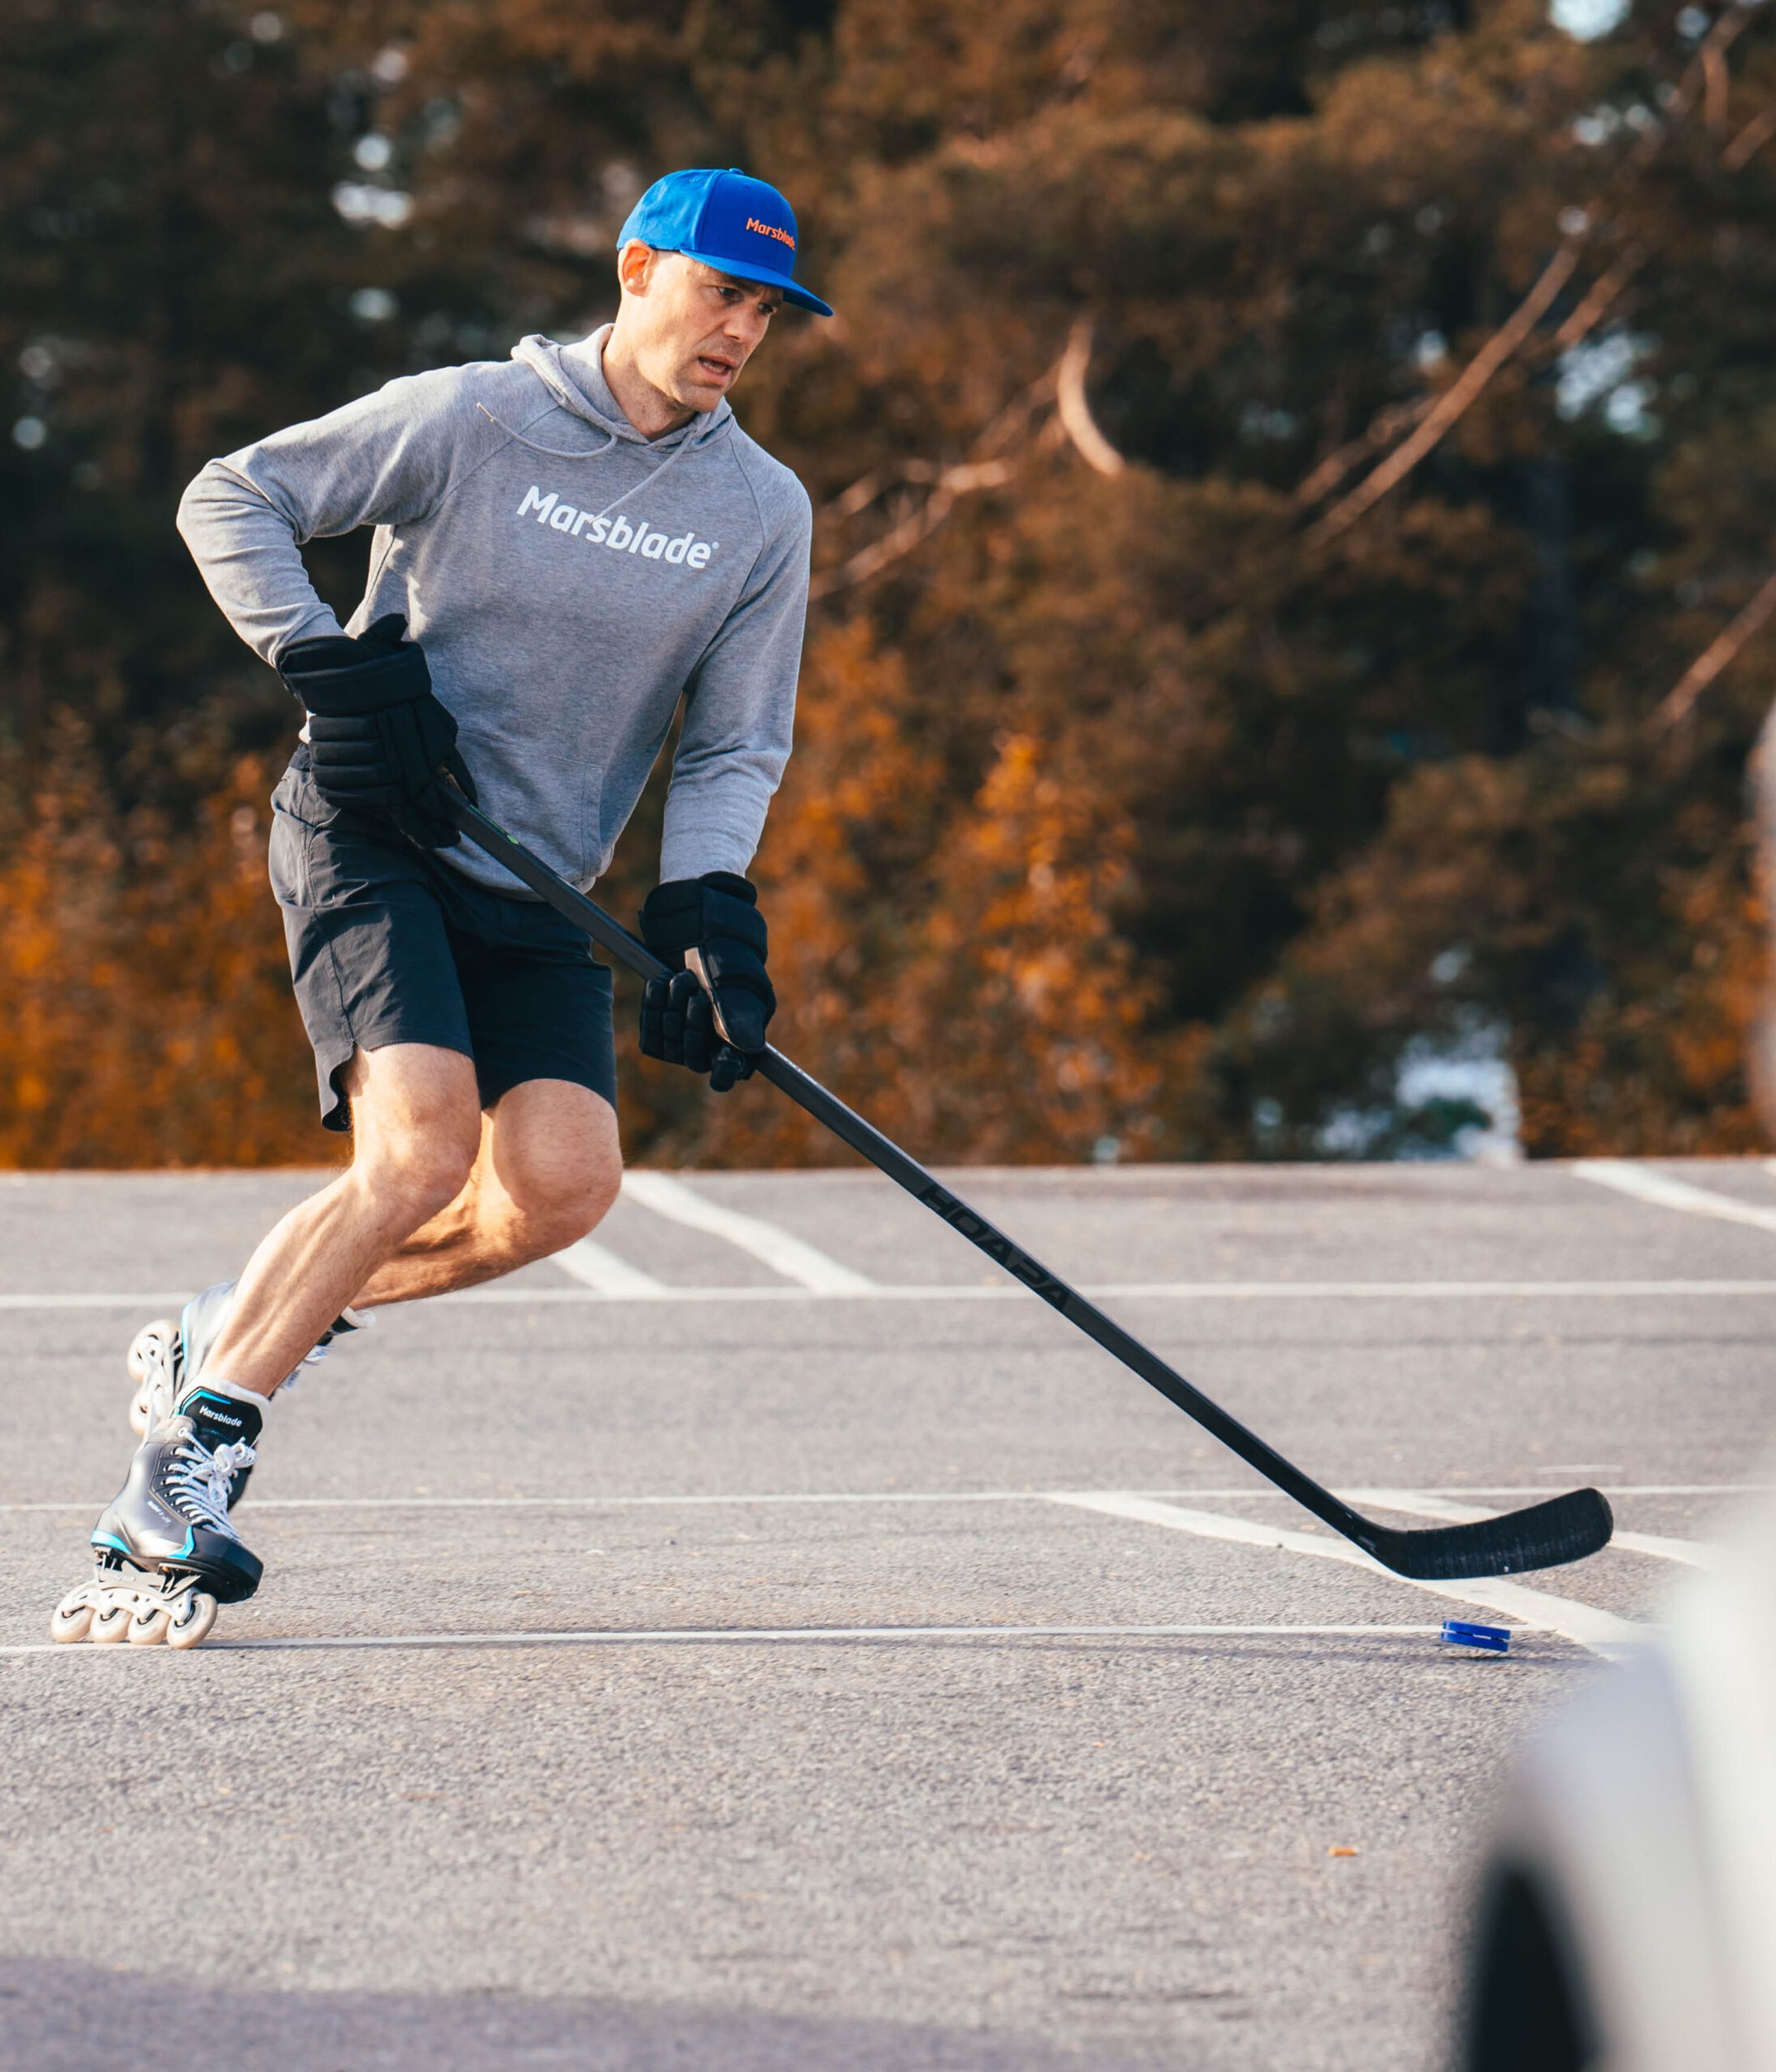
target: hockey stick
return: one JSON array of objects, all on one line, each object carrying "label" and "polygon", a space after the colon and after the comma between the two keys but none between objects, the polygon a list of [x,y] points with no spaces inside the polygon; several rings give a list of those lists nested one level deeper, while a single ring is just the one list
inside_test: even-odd
[{"label": "hockey stick", "polygon": [[[1501,1576],[1556,1566],[1586,1557],[1608,1544],[1613,1527],[1612,1513],[1600,1491],[1584,1488],[1503,1516],[1449,1527],[1400,1530],[1372,1522],[1307,1476],[946,1188],[920,1165],[773,1046],[753,1057],[756,1071],[1255,1469],[1329,1526],[1400,1575],[1428,1581]],[[452,796],[449,808],[463,833],[598,944],[643,979],[668,975],[668,968],[639,941],[461,796]]]}]

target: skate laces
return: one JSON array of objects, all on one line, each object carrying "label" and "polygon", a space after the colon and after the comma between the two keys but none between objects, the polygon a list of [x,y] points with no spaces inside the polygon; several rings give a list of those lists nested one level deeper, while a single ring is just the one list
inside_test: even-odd
[{"label": "skate laces", "polygon": [[167,1491],[188,1520],[239,1538],[228,1517],[228,1502],[232,1477],[238,1471],[251,1466],[256,1457],[254,1448],[245,1441],[225,1442],[210,1451],[194,1433],[179,1444],[175,1461],[166,1474]]}]

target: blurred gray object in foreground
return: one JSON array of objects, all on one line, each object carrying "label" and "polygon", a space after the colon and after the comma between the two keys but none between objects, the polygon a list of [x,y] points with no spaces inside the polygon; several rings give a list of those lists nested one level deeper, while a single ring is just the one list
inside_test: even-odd
[{"label": "blurred gray object in foreground", "polygon": [[[1776,705],[1766,720],[1748,766],[1757,848],[1753,877],[1762,900],[1773,974],[1776,974]],[[1769,1141],[1776,1145],[1776,975],[1766,980],[1764,997],[1749,1031],[1747,1071],[1753,1108]]]},{"label": "blurred gray object in foreground", "polygon": [[1776,1498],[1765,1498],[1730,1532],[1708,1570],[1687,1581],[1667,1604],[1656,1640],[1558,1714],[1519,1761],[1492,1839],[1478,1910],[1458,2065],[1472,2072],[1776,2072]]}]

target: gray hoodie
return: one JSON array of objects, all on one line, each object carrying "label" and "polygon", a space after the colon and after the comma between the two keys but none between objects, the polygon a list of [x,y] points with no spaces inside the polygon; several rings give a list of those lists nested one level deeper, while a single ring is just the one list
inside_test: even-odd
[{"label": "gray hoodie", "polygon": [[[484,810],[582,888],[605,868],[684,696],[687,708],[666,808],[660,874],[665,879],[747,868],[788,754],[807,596],[812,513],[800,482],[742,432],[727,404],[652,442],[631,426],[603,378],[601,356],[608,327],[565,349],[539,335],[521,340],[508,363],[483,362],[394,380],[376,393],[208,463],[185,491],[178,524],[216,600],[241,637],[268,661],[290,640],[341,630],[310,583],[298,551],[304,541],[374,524],[368,586],[346,631],[399,610],[426,651],[436,693],[454,716]],[[453,865],[483,884],[524,897],[500,867],[465,844],[444,853]]]}]

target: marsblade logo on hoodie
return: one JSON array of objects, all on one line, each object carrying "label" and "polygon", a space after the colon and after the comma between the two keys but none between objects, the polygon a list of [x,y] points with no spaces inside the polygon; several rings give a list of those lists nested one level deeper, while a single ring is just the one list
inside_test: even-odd
[{"label": "marsblade logo on hoodie", "polygon": [[620,514],[613,520],[583,512],[558,500],[557,492],[545,493],[534,483],[528,489],[516,514],[522,517],[534,510],[538,524],[619,552],[637,553],[643,558],[700,569],[707,566],[719,543],[697,539],[691,532],[675,537],[652,528],[645,519],[633,520]]}]

